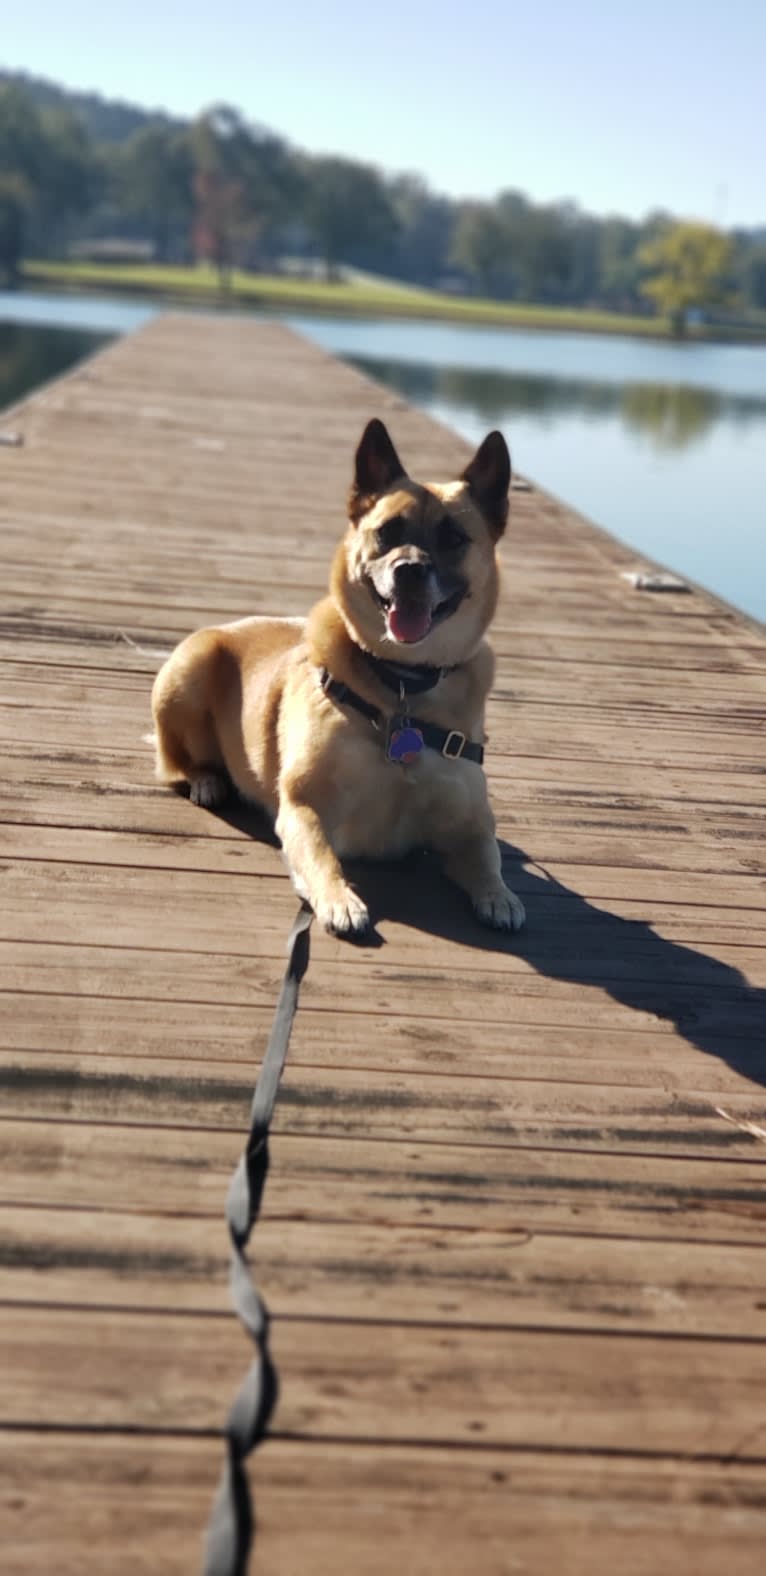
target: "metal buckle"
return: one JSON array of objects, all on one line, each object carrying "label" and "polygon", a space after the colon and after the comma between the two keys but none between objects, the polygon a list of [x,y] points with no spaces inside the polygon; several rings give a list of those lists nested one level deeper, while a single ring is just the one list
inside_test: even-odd
[{"label": "metal buckle", "polygon": [[[457,730],[451,730],[448,735],[442,747],[442,756],[448,759],[459,759],[462,755],[467,742],[466,735]],[[453,741],[456,741],[456,747],[453,747]]]}]

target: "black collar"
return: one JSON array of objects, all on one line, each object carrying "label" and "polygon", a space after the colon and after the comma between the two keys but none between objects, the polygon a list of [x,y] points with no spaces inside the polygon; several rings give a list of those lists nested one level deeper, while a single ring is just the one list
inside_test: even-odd
[{"label": "black collar", "polygon": [[[419,733],[424,744],[449,759],[465,758],[481,765],[484,757],[483,745],[469,741],[460,730],[447,730],[408,715],[399,715],[392,718],[388,726],[387,754],[389,759],[397,758],[388,753],[392,731],[405,726]],[[337,704],[350,706],[370,721],[379,730],[386,719],[380,711],[343,683],[332,678],[327,669],[323,668],[320,672],[320,682],[323,692]]]},{"label": "black collar", "polygon": [[427,692],[436,686],[445,673],[454,671],[454,668],[443,668],[428,664],[413,665],[401,663],[378,657],[363,649],[361,654],[379,680],[401,698],[405,695],[415,695]]}]

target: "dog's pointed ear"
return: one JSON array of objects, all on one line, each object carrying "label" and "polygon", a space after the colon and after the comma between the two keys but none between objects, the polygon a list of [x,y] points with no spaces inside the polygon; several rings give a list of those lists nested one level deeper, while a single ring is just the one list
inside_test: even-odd
[{"label": "dog's pointed ear", "polygon": [[500,536],[505,529],[508,511],[508,498],[511,479],[511,464],[508,449],[503,435],[496,430],[489,433],[462,474],[462,479],[466,481],[470,492],[488,523],[494,536]]},{"label": "dog's pointed ear", "polygon": [[405,475],[405,470],[383,422],[376,417],[367,423],[356,452],[354,478],[352,482],[349,504],[349,517],[355,522],[366,512],[376,498],[388,490],[396,480]]}]

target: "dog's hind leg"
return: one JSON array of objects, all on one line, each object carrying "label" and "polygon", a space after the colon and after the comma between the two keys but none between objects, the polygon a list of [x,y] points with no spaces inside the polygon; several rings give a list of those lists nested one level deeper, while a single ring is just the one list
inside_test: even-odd
[{"label": "dog's hind leg", "polygon": [[179,654],[175,653],[160,671],[154,685],[152,703],[155,726],[156,776],[166,784],[189,783],[191,802],[213,810],[224,803],[231,793],[231,781],[225,766],[209,702],[209,662],[187,660],[195,654],[188,649],[195,637],[191,637],[186,650],[179,648],[186,660],[177,660]]},{"label": "dog's hind leg", "polygon": [[155,738],[156,762],[156,774],[159,780],[170,785],[186,781],[189,785],[189,797],[193,803],[211,810],[222,806],[231,795],[232,785],[214,739],[205,728],[195,727],[182,736],[158,720]]},{"label": "dog's hind leg", "polygon": [[215,810],[223,806],[232,796],[233,790],[231,780],[224,771],[202,771],[190,779],[190,801],[203,808]]}]

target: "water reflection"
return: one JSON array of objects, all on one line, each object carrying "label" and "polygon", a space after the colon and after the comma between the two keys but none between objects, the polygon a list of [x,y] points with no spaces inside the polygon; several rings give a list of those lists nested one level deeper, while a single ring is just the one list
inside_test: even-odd
[{"label": "water reflection", "polygon": [[740,422],[764,417],[766,402],[744,397],[723,396],[712,391],[672,385],[637,384],[628,386],[621,392],[620,413],[627,427],[648,434],[659,449],[682,449],[702,439],[718,420],[724,417]]},{"label": "water reflection", "polygon": [[485,423],[501,425],[514,417],[537,418],[541,425],[572,414],[596,421],[616,414],[628,430],[650,438],[657,450],[683,449],[701,440],[718,421],[726,420],[740,426],[766,418],[766,396],[735,394],[683,384],[665,384],[644,382],[623,384],[589,379],[430,365],[423,363],[366,357],[348,358],[362,371],[398,390],[412,402],[428,405],[436,402],[456,405]]},{"label": "water reflection", "polygon": [[75,329],[52,328],[0,322],[0,410],[13,403],[42,383],[64,372],[76,362],[105,344],[111,336]]}]

